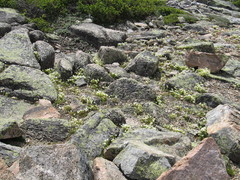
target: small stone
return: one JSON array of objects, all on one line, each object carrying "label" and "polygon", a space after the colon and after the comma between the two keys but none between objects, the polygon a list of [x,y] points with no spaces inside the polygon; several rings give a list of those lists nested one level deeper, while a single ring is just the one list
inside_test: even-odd
[{"label": "small stone", "polygon": [[60,72],[61,77],[63,80],[67,80],[69,78],[73,75],[73,63],[68,60],[68,59],[63,58],[61,59],[60,60],[57,67],[59,74]]},{"label": "small stone", "polygon": [[193,49],[197,51],[209,53],[213,53],[215,52],[214,45],[212,42],[195,42],[197,43],[184,44],[177,47],[179,49],[185,49],[189,50]]},{"label": "small stone", "polygon": [[84,72],[88,80],[89,81],[93,80],[91,79],[98,80],[108,82],[114,81],[113,80],[113,79],[103,67],[97,64],[88,64],[85,68],[85,72]]},{"label": "small stone", "polygon": [[5,163],[3,159],[1,157],[0,159],[0,179],[3,180],[16,180],[16,179],[13,173],[12,174],[10,170],[8,170],[8,168]]},{"label": "small stone", "polygon": [[5,34],[11,31],[11,25],[7,23],[4,23],[0,22],[0,37],[4,36]]},{"label": "small stone", "polygon": [[224,104],[224,100],[218,95],[213,93],[206,93],[202,94],[196,97],[196,103],[207,103],[205,104],[211,107],[214,108],[221,104]]},{"label": "small stone", "polygon": [[30,31],[29,34],[30,39],[32,43],[33,43],[40,40],[44,40],[44,36],[45,36],[43,32],[39,30],[32,30],[34,31]]},{"label": "small stone", "polygon": [[91,55],[80,50],[76,52],[74,60],[74,64],[73,67],[75,72],[76,72],[81,68],[85,68],[86,66],[87,65],[92,63],[92,57]]}]

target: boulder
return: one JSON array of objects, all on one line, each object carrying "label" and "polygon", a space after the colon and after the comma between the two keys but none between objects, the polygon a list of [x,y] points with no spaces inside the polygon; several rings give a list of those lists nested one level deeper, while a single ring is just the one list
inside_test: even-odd
[{"label": "boulder", "polygon": [[133,31],[133,32],[128,34],[128,38],[127,39],[128,42],[133,42],[135,40],[147,40],[160,38],[159,39],[166,37],[166,31],[158,29],[151,29],[147,31]]},{"label": "boulder", "polygon": [[148,86],[141,83],[133,79],[129,78],[121,78],[117,80],[116,80],[110,84],[106,91],[107,94],[111,95],[116,96],[122,100],[127,100],[125,101],[132,100],[147,100],[154,101],[156,98],[156,93],[153,89]]},{"label": "boulder", "polygon": [[34,31],[30,31],[29,34],[30,39],[33,44],[34,42],[44,40],[44,37],[45,35],[42,31],[38,30],[32,30]]},{"label": "boulder", "polygon": [[4,36],[5,34],[11,31],[11,25],[7,23],[4,23],[0,22],[0,37]]},{"label": "boulder", "polygon": [[184,157],[179,161],[168,171],[162,174],[157,180],[183,180],[181,179],[188,180],[201,180],[205,179],[222,180],[229,180],[230,178],[228,174],[227,175],[226,167],[224,161],[221,157],[221,154],[219,149],[216,143],[213,138],[207,138],[202,141],[197,147],[192,150]]},{"label": "boulder", "polygon": [[203,93],[205,94],[201,94],[196,97],[196,103],[207,103],[205,104],[211,107],[214,108],[221,104],[223,104],[226,102],[223,99],[223,98],[216,94],[212,93]]},{"label": "boulder", "polygon": [[30,109],[24,113],[23,118],[24,120],[33,119],[45,119],[60,118],[60,113],[52,106],[46,105],[48,106],[40,106],[34,107]]},{"label": "boulder", "polygon": [[88,119],[83,126],[79,129],[78,129],[76,133],[72,136],[71,141],[74,144],[84,152],[86,153],[87,157],[91,160],[92,160],[101,154],[103,150],[113,138],[114,137],[118,135],[119,129],[112,121],[103,117],[101,113],[97,113],[87,118]]},{"label": "boulder", "polygon": [[214,73],[218,72],[225,66],[226,62],[223,61],[221,57],[213,53],[199,52],[198,52],[191,51],[186,54],[186,60],[185,62],[188,67],[197,68],[205,68],[209,69],[211,73]]},{"label": "boulder", "polygon": [[163,152],[154,147],[149,146],[143,143],[136,142],[138,143],[131,143],[126,146],[114,159],[113,161],[121,170],[124,174],[126,176],[131,179],[146,180],[146,179],[151,180],[155,180],[162,173],[168,169],[174,164],[176,160],[174,156]]},{"label": "boulder", "polygon": [[74,34],[75,34],[81,38],[82,38],[91,43],[95,46],[98,47],[105,45],[105,46],[109,46],[113,45],[114,46],[121,42],[124,42],[125,38],[126,40],[126,36],[125,32],[113,30],[111,29],[105,28],[101,26],[91,23],[83,23],[79,25],[73,25],[70,27],[70,31]]},{"label": "boulder", "polygon": [[68,121],[63,119],[26,119],[19,124],[20,128],[23,132],[25,137],[36,140],[45,141],[49,141],[54,142],[67,140],[65,139],[70,135],[70,131],[71,129],[68,124]]},{"label": "boulder", "polygon": [[104,64],[111,64],[115,62],[120,63],[120,64],[126,62],[128,59],[127,55],[121,50],[114,47],[102,46],[101,46],[98,52],[98,56],[103,63]]},{"label": "boulder", "polygon": [[111,144],[108,146],[104,152],[104,157],[109,160],[113,160],[128,144],[133,143],[139,142],[140,143],[144,143],[149,146],[154,147],[163,152],[169,154],[173,155],[176,159],[181,159],[179,158],[183,156],[190,150],[191,146],[191,142],[189,138],[185,136],[180,133],[172,132],[165,132],[159,131],[155,129],[139,128],[135,128],[137,129],[129,130],[128,132],[121,135],[117,138],[113,140]]},{"label": "boulder", "polygon": [[93,79],[95,80],[106,81],[104,82],[109,82],[113,81],[113,79],[103,67],[97,64],[89,64],[85,67],[84,71],[85,75],[89,82]]},{"label": "boulder", "polygon": [[11,65],[3,71],[0,75],[0,89],[4,92],[9,93],[9,95],[14,96],[15,96],[21,99],[25,99],[31,101],[36,101],[36,100],[44,98],[53,101],[57,99],[57,92],[54,85],[46,74],[40,70],[28,67],[15,65]]},{"label": "boulder", "polygon": [[235,77],[240,77],[240,63],[239,59],[230,59],[223,68],[222,70],[228,73],[229,74],[230,74]]},{"label": "boulder", "polygon": [[123,175],[122,173],[113,162],[112,162],[100,157],[99,157],[95,159],[94,158],[93,164],[93,168],[94,180],[127,180]]},{"label": "boulder", "polygon": [[21,29],[14,30],[8,33],[3,37],[0,40],[0,61],[5,63],[8,64],[16,64],[35,68],[40,69],[40,66],[34,54],[34,53],[30,39],[28,35],[28,30],[26,29],[21,28]]},{"label": "boulder", "polygon": [[74,145],[68,144],[56,144],[58,145],[53,145],[33,146],[25,148],[22,152],[20,156],[19,167],[19,173],[17,176],[17,180],[26,180],[30,179],[39,180],[45,179],[58,180],[66,180],[70,179],[87,180],[93,180],[93,175],[91,169],[88,164],[86,158],[83,153],[78,150]]},{"label": "boulder", "polygon": [[73,75],[73,63],[67,59],[66,58],[62,58],[62,60],[61,58],[57,66],[57,69],[60,74],[60,75],[63,80],[67,80],[69,78]]},{"label": "boulder", "polygon": [[16,10],[9,8],[0,8],[0,22],[10,23],[14,23],[14,22],[22,24],[26,22],[26,21],[25,17],[19,14]]},{"label": "boulder", "polygon": [[3,159],[0,158],[0,179],[5,180],[16,180],[16,179],[13,173],[9,170],[8,169],[8,168],[5,163]]},{"label": "boulder", "polygon": [[120,126],[126,123],[126,121],[125,117],[123,113],[120,109],[116,108],[112,108],[110,109],[109,109],[104,112],[103,111],[104,117],[105,118],[110,119],[114,124],[120,127],[122,127]]},{"label": "boulder", "polygon": [[157,70],[158,69],[159,59],[155,56],[150,53],[152,52],[146,51],[139,53],[134,59],[130,61],[130,62],[125,69],[129,72],[133,72],[139,75],[144,76],[153,76]]},{"label": "boulder", "polygon": [[120,67],[118,63],[114,63],[112,64],[108,64],[104,65],[104,69],[105,67],[109,73],[112,77],[116,79],[124,77],[130,77],[130,76],[124,68]]},{"label": "boulder", "polygon": [[240,115],[240,111],[228,105],[219,105],[214,109],[208,112],[206,116],[207,118],[207,131],[209,135],[213,137],[216,141],[221,150],[221,152],[229,157],[233,162],[240,163]]},{"label": "boulder", "polygon": [[2,143],[1,141],[0,144],[0,158],[4,160],[7,166],[9,167],[16,161],[17,161],[20,155],[21,149],[20,147],[10,145]]},{"label": "boulder", "polygon": [[166,81],[165,86],[168,89],[178,89],[193,90],[194,88],[197,84],[201,84],[205,82],[205,79],[201,76],[197,75],[199,74],[188,72],[183,72],[171,78]]},{"label": "boulder", "polygon": [[215,51],[214,44],[211,42],[195,42],[197,43],[184,44],[177,47],[179,49],[195,50],[197,51],[209,53],[214,53]]},{"label": "boulder", "polygon": [[43,41],[39,41],[41,40],[37,41],[36,41],[33,46],[34,49],[37,54],[38,60],[42,70],[47,69],[52,68],[54,67],[55,53],[54,48],[49,44]]},{"label": "boulder", "polygon": [[77,72],[80,68],[84,68],[86,65],[91,64],[92,64],[92,57],[91,55],[80,50],[76,52],[75,56],[74,63],[73,67],[75,72]]},{"label": "boulder", "polygon": [[212,6],[225,8],[227,9],[239,11],[239,8],[234,5],[233,4],[232,2],[223,0],[213,0],[209,1],[205,0],[197,0],[197,2],[203,3],[209,5],[207,6]]}]

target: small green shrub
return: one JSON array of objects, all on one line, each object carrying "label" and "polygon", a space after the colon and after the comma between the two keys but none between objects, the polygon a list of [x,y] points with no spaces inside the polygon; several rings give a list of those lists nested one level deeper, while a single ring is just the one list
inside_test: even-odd
[{"label": "small green shrub", "polygon": [[235,5],[240,8],[240,0],[236,0],[232,3]]},{"label": "small green shrub", "polygon": [[169,25],[173,25],[179,23],[178,16],[179,18],[178,14],[171,14],[166,16],[165,15],[164,19],[163,19],[165,24]]}]

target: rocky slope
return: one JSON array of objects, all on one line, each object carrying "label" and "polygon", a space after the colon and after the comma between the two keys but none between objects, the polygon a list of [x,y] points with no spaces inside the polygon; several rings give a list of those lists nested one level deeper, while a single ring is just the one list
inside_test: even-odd
[{"label": "rocky slope", "polygon": [[[193,24],[186,23],[186,16],[178,17],[179,23],[172,25],[164,24],[162,17],[150,17],[141,22],[131,22],[105,27],[92,23],[90,19],[79,19],[67,29],[57,29],[55,34],[47,34],[35,29],[34,24],[26,24],[25,18],[13,10],[0,8],[0,152],[0,179],[35,180],[64,180],[68,179],[97,180],[135,179],[140,180],[221,179],[240,179],[240,92],[240,10],[228,1],[216,0],[210,2],[201,0],[193,1],[183,0],[181,1],[168,1],[168,5],[188,11],[198,20]],[[60,19],[56,26],[61,27],[65,21]]]}]

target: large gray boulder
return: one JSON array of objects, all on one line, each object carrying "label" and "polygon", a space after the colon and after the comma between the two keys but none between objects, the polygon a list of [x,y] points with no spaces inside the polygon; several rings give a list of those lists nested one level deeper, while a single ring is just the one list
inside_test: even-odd
[{"label": "large gray boulder", "polygon": [[147,100],[154,101],[156,98],[156,93],[153,89],[148,86],[141,83],[133,79],[129,78],[121,78],[117,80],[116,80],[110,84],[107,90],[106,91],[107,94],[116,96],[122,100]]},{"label": "large gray boulder", "polygon": [[79,50],[80,51],[77,51],[75,55],[73,68],[76,73],[80,68],[84,68],[86,65],[91,64],[92,64],[92,56],[89,54]]},{"label": "large gray boulder", "polygon": [[28,30],[23,28],[15,30],[14,30],[8,33],[2,38],[0,40],[0,61],[5,63],[8,64],[16,64],[35,68],[40,69],[40,66],[34,54],[34,53],[30,39],[28,35]]},{"label": "large gray boulder", "polygon": [[126,39],[126,35],[125,32],[113,30],[111,29],[105,28],[101,26],[91,23],[83,23],[79,25],[73,25],[70,27],[70,31],[74,34],[75,34],[81,38],[82,38],[91,43],[95,46],[99,47],[103,45],[109,46],[107,45],[114,45],[114,46],[121,42],[122,42]]},{"label": "large gray boulder", "polygon": [[131,143],[126,146],[115,158],[113,161],[121,170],[124,174],[126,176],[131,179],[146,180],[146,179],[150,180],[154,180],[158,177],[165,171],[171,167],[176,161],[176,159],[173,155],[165,153],[157,149],[157,148],[146,145],[147,144],[136,142],[138,143]]},{"label": "large gray boulder", "polygon": [[158,68],[159,61],[157,57],[151,54],[151,52],[147,51],[143,51],[145,52],[140,53],[131,61],[130,62],[125,69],[129,72],[133,72],[139,75],[144,76],[153,76],[157,70]]},{"label": "large gray boulder", "polygon": [[69,125],[67,120],[61,119],[29,119],[22,121],[19,126],[21,127],[20,128],[23,132],[25,137],[36,140],[45,141],[49,141],[53,142],[62,141],[66,140],[70,134],[70,131],[71,129]]},{"label": "large gray boulder", "polygon": [[19,147],[6,144],[5,144],[1,142],[0,143],[0,158],[4,159],[6,164],[10,167],[17,159],[18,161],[19,155],[20,157],[21,148]]},{"label": "large gray boulder", "polygon": [[16,10],[9,8],[0,8],[0,22],[11,23],[12,23],[16,22],[21,24],[25,22],[26,22],[26,21],[25,17],[19,14]]},{"label": "large gray boulder", "polygon": [[92,172],[83,153],[78,150],[74,145],[68,144],[60,144],[56,145],[33,146],[26,148],[22,151],[20,156],[19,167],[19,172],[17,176],[17,180],[51,180],[68,180],[72,179],[83,180],[93,180]]},{"label": "large gray boulder", "polygon": [[219,105],[214,109],[208,112],[206,116],[207,118],[207,131],[209,135],[213,137],[216,141],[221,150],[221,152],[229,157],[233,162],[240,163],[240,115],[240,111],[228,105]]},{"label": "large gray boulder", "polygon": [[178,159],[186,154],[191,148],[191,143],[190,139],[186,136],[182,135],[181,133],[171,132],[165,132],[159,131],[155,129],[139,128],[137,128],[129,131],[123,135],[120,136],[114,140],[112,142],[106,149],[104,152],[104,156],[106,159],[113,160],[128,144],[133,143],[140,142],[150,146],[154,147],[163,152],[166,153],[173,155],[176,159]]},{"label": "large gray boulder", "polygon": [[92,79],[97,80],[108,82],[114,81],[113,80],[113,79],[104,68],[104,67],[101,66],[97,64],[89,64],[85,67],[84,71],[85,69],[84,73],[86,77],[88,80],[89,81],[94,80]]},{"label": "large gray boulder", "polygon": [[54,67],[55,53],[54,49],[49,43],[42,41],[36,41],[33,46],[34,46],[34,50],[36,51],[38,60],[41,67],[41,69],[45,69],[52,68]]},{"label": "large gray boulder", "polygon": [[47,99],[51,101],[53,101],[57,99],[57,92],[54,86],[54,85],[46,74],[41,71],[40,70],[28,67],[13,65],[11,65],[3,71],[0,75],[0,89],[4,92],[5,92],[10,94],[8,95],[15,96],[21,99],[25,99],[31,101],[35,101],[39,99]]},{"label": "large gray boulder", "polygon": [[104,118],[101,113],[97,113],[92,116],[90,116],[84,125],[72,136],[71,141],[74,144],[84,152],[86,153],[87,157],[91,160],[100,155],[105,147],[110,143],[113,138],[118,135],[119,131],[119,129],[110,119]]},{"label": "large gray boulder", "polygon": [[4,36],[5,34],[11,31],[11,25],[7,23],[4,23],[0,22],[0,37]]}]

